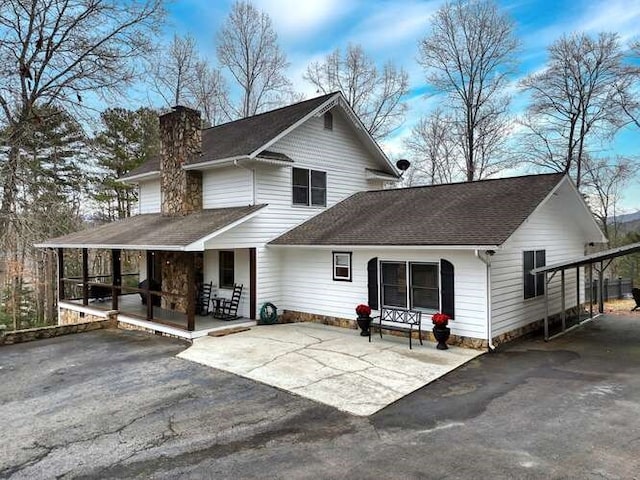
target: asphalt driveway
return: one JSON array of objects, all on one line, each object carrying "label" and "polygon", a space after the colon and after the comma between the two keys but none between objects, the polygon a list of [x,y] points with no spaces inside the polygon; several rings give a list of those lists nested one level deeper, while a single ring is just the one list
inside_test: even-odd
[{"label": "asphalt driveway", "polygon": [[536,339],[518,343],[494,354],[482,356],[369,417],[358,417],[253,381],[174,357],[187,346],[179,341],[132,332],[105,330],[0,348],[0,478],[284,478],[288,479],[349,478],[528,478],[625,479],[640,478],[640,314],[627,317],[607,316],[548,344]]}]

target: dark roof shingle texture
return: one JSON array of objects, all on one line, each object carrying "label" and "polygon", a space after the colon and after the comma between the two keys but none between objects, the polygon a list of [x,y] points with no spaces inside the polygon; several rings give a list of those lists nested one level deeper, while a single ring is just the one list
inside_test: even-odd
[{"label": "dark roof shingle texture", "polygon": [[202,154],[199,158],[191,160],[190,164],[227,158],[248,155],[254,152],[327,101],[337,93],[329,94],[257,115],[206,129],[202,133]]},{"label": "dark roof shingle texture", "polygon": [[515,231],[563,178],[563,174],[545,174],[501,179],[400,189],[382,190],[357,193],[274,240],[270,244],[279,245],[413,245],[417,246],[434,245],[500,245]]},{"label": "dark roof shingle texture", "polygon": [[125,179],[139,175],[154,172],[160,172],[160,157],[154,157],[149,159],[143,163],[120,178],[121,179]]},{"label": "dark roof shingle texture", "polygon": [[184,247],[264,207],[265,205],[213,209],[210,209],[179,217],[168,217],[158,213],[137,215],[126,219],[51,239],[43,242],[42,246],[53,247],[62,245],[67,246],[110,246],[146,246],[150,247],[171,246]]}]

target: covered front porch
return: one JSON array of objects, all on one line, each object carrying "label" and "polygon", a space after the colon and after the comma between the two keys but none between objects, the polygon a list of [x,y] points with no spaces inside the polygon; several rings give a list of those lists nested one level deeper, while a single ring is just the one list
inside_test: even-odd
[{"label": "covered front porch", "polygon": [[182,332],[200,332],[243,321],[254,321],[256,314],[256,248],[227,248],[223,250],[205,247],[207,241],[252,217],[259,212],[261,206],[206,210],[182,217],[169,217],[158,214],[141,215],[55,239],[38,246],[56,249],[58,265],[58,300],[60,309],[69,308],[81,315],[107,311],[117,312],[118,318],[134,323],[145,322],[144,327],[163,326]]}]

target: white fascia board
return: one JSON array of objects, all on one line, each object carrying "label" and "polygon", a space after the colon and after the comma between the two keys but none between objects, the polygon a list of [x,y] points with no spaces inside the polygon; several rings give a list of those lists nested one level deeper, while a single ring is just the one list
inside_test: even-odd
[{"label": "white fascia board", "polygon": [[131,245],[109,244],[80,244],[50,243],[43,243],[35,244],[34,247],[39,248],[56,248],[79,249],[85,248],[92,249],[110,249],[133,250],[148,250],[171,251],[185,251],[185,245]]},{"label": "white fascia board", "polygon": [[365,169],[365,179],[368,180],[380,180],[392,182],[397,182],[401,180],[401,178],[397,177],[392,176],[394,175],[388,174],[384,174],[373,172],[368,169]]},{"label": "white fascia board", "polygon": [[347,249],[352,250],[461,250],[459,251],[467,250],[471,251],[478,250],[497,250],[501,249],[501,245],[374,245],[289,245],[267,244],[269,248],[287,248],[310,249],[343,250]]},{"label": "white fascia board", "polygon": [[609,241],[604,234],[601,229],[592,212],[584,199],[583,195],[579,191],[577,187],[573,181],[569,176],[566,176],[567,181],[569,186],[575,193],[580,203],[587,214],[591,222],[591,227],[595,228],[598,233],[600,237],[600,242],[596,243],[608,243]]},{"label": "white fascia board", "polygon": [[256,216],[261,213],[263,209],[261,208],[233,222],[198,240],[184,247],[184,251],[205,251],[205,243],[209,240],[225,232],[234,228],[239,225]]},{"label": "white fascia board", "polygon": [[241,155],[243,156],[238,156],[219,159],[198,163],[190,164],[183,165],[182,170],[204,170],[211,169],[220,168],[232,165],[235,162],[248,159],[249,157],[245,155]]},{"label": "white fascia board", "polygon": [[115,180],[118,182],[127,184],[128,183],[134,184],[138,183],[142,181],[158,178],[160,177],[160,171],[153,171],[144,173],[132,176]]}]

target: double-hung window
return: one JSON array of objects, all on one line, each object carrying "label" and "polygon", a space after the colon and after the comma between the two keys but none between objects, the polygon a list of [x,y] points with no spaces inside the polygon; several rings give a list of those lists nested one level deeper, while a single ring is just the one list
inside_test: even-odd
[{"label": "double-hung window", "polygon": [[439,310],[440,306],[439,264],[410,262],[390,262],[382,261],[381,266],[381,297],[383,306],[414,309]]},{"label": "double-hung window", "polygon": [[333,280],[340,281],[351,281],[352,279],[351,275],[352,253],[350,252],[333,252]]},{"label": "double-hung window", "polygon": [[545,283],[544,274],[540,274],[534,275],[529,272],[533,269],[547,265],[546,264],[546,254],[545,250],[538,250],[534,251],[524,251],[523,254],[524,292],[524,299],[532,298],[543,295],[545,290]]},{"label": "double-hung window", "polygon": [[292,179],[292,199],[294,205],[317,206],[326,206],[326,172],[301,168],[293,168]]}]

